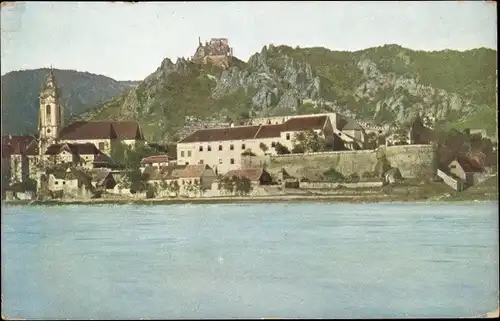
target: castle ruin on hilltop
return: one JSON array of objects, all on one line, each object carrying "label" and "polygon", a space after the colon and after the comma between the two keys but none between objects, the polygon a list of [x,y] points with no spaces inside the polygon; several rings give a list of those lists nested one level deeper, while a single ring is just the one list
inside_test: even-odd
[{"label": "castle ruin on hilltop", "polygon": [[205,64],[210,61],[212,63],[221,67],[226,68],[229,66],[229,61],[233,54],[233,49],[229,47],[227,38],[213,38],[208,42],[203,45],[199,37],[199,44],[197,49],[195,53],[192,58],[193,62]]}]

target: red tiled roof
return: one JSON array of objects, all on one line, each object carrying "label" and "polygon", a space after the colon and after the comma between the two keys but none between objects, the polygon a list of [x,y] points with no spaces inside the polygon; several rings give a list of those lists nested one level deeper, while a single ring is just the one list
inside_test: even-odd
[{"label": "red tiled roof", "polygon": [[168,156],[166,155],[153,155],[155,156],[150,156],[142,159],[140,163],[143,164],[162,163],[168,162],[169,160]]},{"label": "red tiled roof", "polygon": [[17,155],[21,154],[32,155],[38,155],[38,145],[35,137],[33,136],[6,135],[2,137],[2,146],[10,146],[12,154]]},{"label": "red tiled roof", "polygon": [[240,127],[217,128],[215,129],[204,129],[198,130],[184,138],[178,143],[201,142],[219,141],[234,140],[242,140],[253,139],[261,126],[242,126]]},{"label": "red tiled roof", "polygon": [[315,129],[323,129],[328,119],[328,116],[314,116],[310,117],[291,118],[284,123],[282,125],[281,131],[303,131]]},{"label": "red tiled roof", "polygon": [[236,176],[240,178],[242,177],[246,177],[252,181],[255,181],[260,180],[261,175],[262,177],[263,169],[261,168],[253,168],[249,169],[246,169],[230,170],[223,176],[230,177]]},{"label": "red tiled roof", "polygon": [[475,172],[483,172],[484,170],[477,162],[471,159],[465,155],[463,154],[459,154],[456,159],[464,171],[464,172],[468,173]]},{"label": "red tiled roof", "polygon": [[143,139],[143,136],[138,123],[134,121],[124,121],[120,122],[106,121],[93,121],[89,122],[85,121],[77,121],[67,126],[60,131],[60,139],[71,140],[98,139]]},{"label": "red tiled roof", "polygon": [[205,169],[211,169],[207,164],[203,165],[197,164],[199,165],[187,165],[182,171],[179,175],[180,178],[197,178],[201,177]]},{"label": "red tiled roof", "polygon": [[73,154],[80,155],[97,155],[101,154],[101,152],[93,143],[77,144],[64,143],[62,144],[53,144],[48,147],[45,153],[47,155],[55,155],[59,154],[63,150],[67,150]]},{"label": "red tiled roof", "polygon": [[178,143],[203,142],[217,141],[238,140],[243,140],[259,138],[266,138],[279,137],[281,132],[286,131],[301,131],[317,129],[323,129],[328,120],[328,116],[314,116],[310,117],[291,118],[282,124],[268,125],[243,126],[212,129],[204,129],[196,131],[183,139]]},{"label": "red tiled roof", "polygon": [[277,124],[279,125],[273,124],[275,125],[262,125],[259,130],[255,136],[255,138],[267,138],[280,137],[280,135],[282,128],[282,124]]}]

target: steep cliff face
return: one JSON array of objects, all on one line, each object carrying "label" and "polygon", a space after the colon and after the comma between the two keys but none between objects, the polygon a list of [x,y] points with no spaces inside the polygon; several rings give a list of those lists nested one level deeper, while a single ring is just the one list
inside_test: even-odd
[{"label": "steep cliff face", "polygon": [[323,48],[308,48],[304,49],[270,45],[253,55],[246,63],[232,57],[229,68],[223,69],[213,65],[199,65],[180,58],[174,63],[166,58],[157,70],[145,79],[138,87],[119,97],[81,115],[84,119],[119,119],[134,118],[141,122],[149,139],[165,140],[178,138],[203,123],[209,126],[223,122],[242,122],[250,117],[327,112],[335,111],[363,120],[381,123],[404,125],[419,113],[429,125],[452,125],[456,127],[486,127],[490,132],[495,130],[496,98],[496,51],[488,49],[477,49],[464,52],[451,51],[431,52],[414,51],[393,45],[368,49],[356,52],[336,52]]}]

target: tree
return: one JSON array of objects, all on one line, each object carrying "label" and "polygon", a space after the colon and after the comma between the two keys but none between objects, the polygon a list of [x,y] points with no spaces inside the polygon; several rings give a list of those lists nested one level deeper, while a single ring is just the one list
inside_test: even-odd
[{"label": "tree", "polygon": [[236,188],[236,192],[240,195],[247,195],[252,191],[253,187],[249,178],[245,176],[240,177],[234,176],[233,175],[233,180]]},{"label": "tree", "polygon": [[234,183],[232,179],[230,177],[224,176],[221,180],[221,184],[224,191],[230,195],[233,194],[234,190]]},{"label": "tree", "polygon": [[169,185],[170,185],[169,190],[170,191],[174,192],[176,197],[179,195],[180,187],[180,186],[177,180],[172,180],[174,181],[171,181]]},{"label": "tree", "polygon": [[339,172],[332,167],[331,168],[324,172],[323,174],[324,178],[328,181],[335,182],[340,182],[344,181],[344,176]]},{"label": "tree", "polygon": [[261,142],[259,146],[264,153],[268,151],[268,146],[262,142]]},{"label": "tree", "polygon": [[245,151],[240,154],[243,156],[255,156],[257,155],[250,150],[252,149],[246,149]]},{"label": "tree", "polygon": [[296,151],[300,153],[302,150],[302,153],[307,152],[318,152],[328,150],[330,149],[328,142],[316,132],[313,130],[309,130],[307,131],[298,133],[293,137],[292,143],[294,147],[292,151]]},{"label": "tree", "polygon": [[278,155],[289,154],[290,154],[290,150],[285,146],[284,147],[281,143],[277,142],[275,146],[275,150]]}]

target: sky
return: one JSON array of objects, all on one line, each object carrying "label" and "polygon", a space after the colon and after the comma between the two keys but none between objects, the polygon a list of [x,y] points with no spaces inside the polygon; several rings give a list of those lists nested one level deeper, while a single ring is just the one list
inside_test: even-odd
[{"label": "sky", "polygon": [[235,56],[246,61],[253,54],[261,51],[262,47],[269,44],[308,47],[324,47],[334,50],[344,50],[353,51],[386,44],[398,44],[408,48],[422,50],[441,50],[445,49],[466,50],[481,47],[496,49],[496,3],[483,1],[465,1],[317,2],[306,1],[288,2],[143,2],[139,3],[105,2],[20,2],[6,4],[2,1],[1,14],[1,74],[16,70],[43,68],[51,66],[58,69],[69,69],[106,75],[117,80],[142,80],[157,69],[165,57],[174,61],[179,57],[191,57],[198,46],[198,36],[203,42],[215,38],[227,38]]}]

